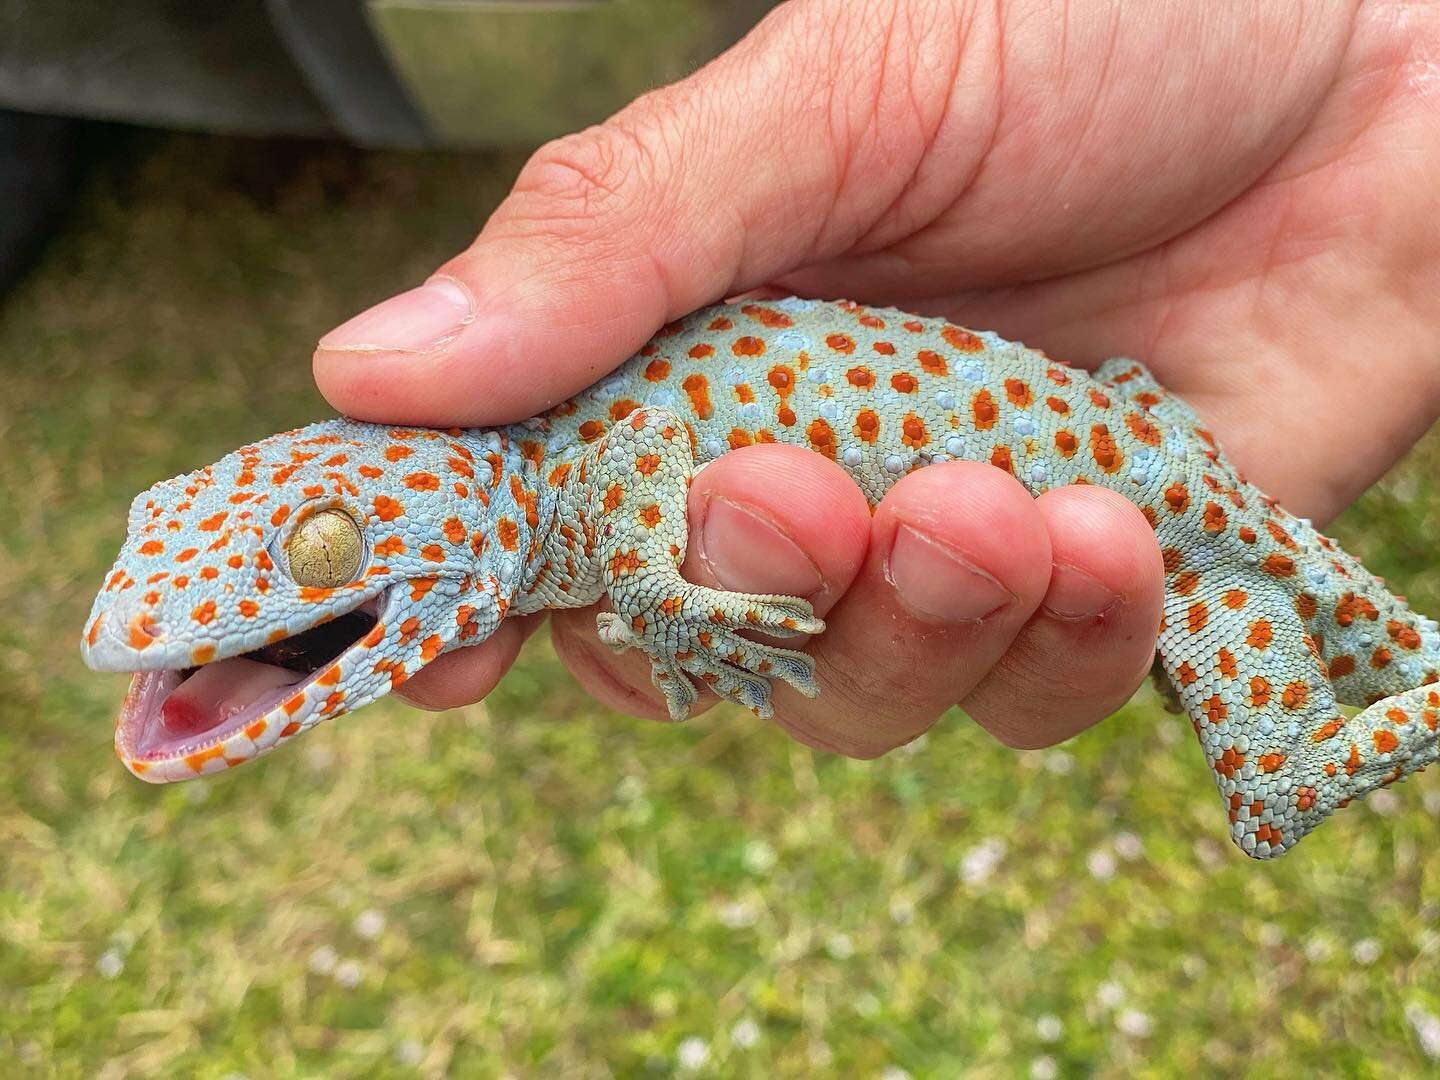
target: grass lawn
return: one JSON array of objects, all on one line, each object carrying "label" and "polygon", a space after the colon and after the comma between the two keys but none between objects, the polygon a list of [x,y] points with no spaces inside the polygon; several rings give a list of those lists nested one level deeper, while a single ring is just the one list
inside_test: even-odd
[{"label": "grass lawn", "polygon": [[[135,782],[113,758],[109,738],[126,679],[85,671],[76,648],[84,615],[122,536],[128,499],[153,481],[211,461],[247,440],[327,414],[308,377],[311,342],[365,303],[415,282],[476,229],[520,163],[519,155],[364,156],[330,147],[143,136],[106,148],[71,220],[29,279],[0,301],[0,351],[7,373],[0,439],[0,680],[0,1074],[77,1076],[734,1075],[954,1076],[1418,1074],[1440,1053],[1440,774],[1424,775],[1349,810],[1280,862],[1256,865],[1230,846],[1221,807],[1185,720],[1163,713],[1148,690],[1108,723],[1057,750],[1015,754],[952,715],[922,741],[873,764],[827,757],[794,745],[765,723],[726,709],[679,729],[611,716],[576,690],[540,635],[490,701],[440,716],[383,702],[233,774],[162,789]],[[1430,613],[1440,613],[1440,432],[1435,433],[1331,531]]]}]

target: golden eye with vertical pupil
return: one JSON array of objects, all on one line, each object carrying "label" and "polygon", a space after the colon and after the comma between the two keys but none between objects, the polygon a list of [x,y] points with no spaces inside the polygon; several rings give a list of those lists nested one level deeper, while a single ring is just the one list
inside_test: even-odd
[{"label": "golden eye with vertical pupil", "polygon": [[360,570],[363,557],[363,540],[359,527],[349,515],[337,509],[325,509],[312,514],[295,529],[286,547],[287,564],[290,576],[298,585],[307,587],[332,588],[348,584],[355,580]]}]

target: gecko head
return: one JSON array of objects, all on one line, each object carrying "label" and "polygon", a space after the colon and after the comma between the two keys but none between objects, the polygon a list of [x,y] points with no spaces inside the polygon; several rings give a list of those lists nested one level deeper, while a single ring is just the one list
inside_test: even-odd
[{"label": "gecko head", "polygon": [[400,429],[335,419],[244,446],[210,467],[156,485],[133,500],[125,543],[94,604],[81,646],[85,662],[94,669],[135,673],[115,730],[116,753],[134,774],[153,783],[189,779],[248,761],[318,724],[383,696],[444,650],[485,639],[500,622],[518,574],[507,565],[508,578],[488,573],[502,531],[495,510],[505,502],[488,491],[495,464],[477,458],[453,433]]}]

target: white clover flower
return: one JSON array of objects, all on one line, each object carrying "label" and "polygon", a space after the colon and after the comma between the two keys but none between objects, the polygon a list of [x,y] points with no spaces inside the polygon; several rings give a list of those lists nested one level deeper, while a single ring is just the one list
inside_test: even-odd
[{"label": "white clover flower", "polygon": [[108,980],[116,978],[124,969],[124,958],[119,950],[112,948],[105,951],[97,960],[95,966],[98,973],[104,978]]},{"label": "white clover flower", "polygon": [[984,884],[992,875],[1006,854],[1007,844],[999,838],[993,837],[982,841],[968,850],[961,859],[960,875],[965,884],[973,887]]},{"label": "white clover flower", "polygon": [[709,1060],[710,1050],[705,1040],[698,1036],[690,1036],[681,1041],[677,1048],[676,1057],[677,1065],[683,1070],[693,1071],[702,1067]]},{"label": "white clover flower", "polygon": [[1368,966],[1376,962],[1382,954],[1382,947],[1380,942],[1373,938],[1365,938],[1355,943],[1351,951],[1352,959],[1361,966]]},{"label": "white clover flower", "polygon": [[731,929],[739,929],[752,926],[756,923],[759,913],[755,905],[749,901],[739,900],[727,902],[721,905],[717,912],[717,917],[721,924]]},{"label": "white clover flower", "polygon": [[1097,986],[1095,1000],[1102,1007],[1108,1009],[1115,1009],[1122,1005],[1126,996],[1123,986],[1116,981],[1107,981]]},{"label": "white clover flower", "polygon": [[372,941],[378,939],[384,931],[386,924],[385,916],[379,911],[375,909],[365,909],[355,919],[353,925],[354,932],[361,938]]},{"label": "white clover flower", "polygon": [[1123,861],[1135,862],[1144,856],[1144,847],[1142,839],[1132,832],[1124,831],[1116,834],[1112,843],[1115,852]]},{"label": "white clover flower", "polygon": [[1371,792],[1365,803],[1372,812],[1380,816],[1392,816],[1400,807],[1400,799],[1394,791],[1384,788]]},{"label": "white clover flower", "polygon": [[1414,1032],[1424,1055],[1433,1060],[1440,1059],[1440,1018],[1416,1002],[1406,1006],[1404,1012],[1407,1021]]},{"label": "white clover flower", "polygon": [[742,1049],[752,1048],[759,1043],[761,1035],[760,1027],[753,1019],[746,1017],[736,1022],[730,1032],[730,1038],[733,1045]]},{"label": "white clover flower", "polygon": [[1114,877],[1117,867],[1117,862],[1114,855],[1107,849],[1102,847],[1094,849],[1087,855],[1086,862],[1087,868],[1092,877],[1099,881],[1107,881]]},{"label": "white clover flower", "polygon": [[337,984],[346,989],[354,989],[361,984],[363,977],[363,971],[358,961],[353,959],[347,959],[340,962],[335,968],[333,977]]},{"label": "white clover flower", "polygon": [[1119,1031],[1128,1036],[1136,1038],[1145,1038],[1151,1034],[1153,1026],[1149,1015],[1136,1009],[1124,1009],[1116,1016],[1116,1026]]},{"label": "white clover flower", "polygon": [[1043,1014],[1035,1020],[1035,1032],[1040,1041],[1048,1044],[1058,1042],[1063,1035],[1064,1025],[1060,1018],[1052,1014]]},{"label": "white clover flower", "polygon": [[315,949],[310,955],[308,961],[308,967],[311,972],[317,975],[328,975],[334,972],[339,959],[336,950],[327,944]]},{"label": "white clover flower", "polygon": [[1030,1062],[1029,1073],[1031,1080],[1056,1080],[1059,1074],[1058,1066],[1054,1058],[1049,1055],[1041,1055],[1036,1057]]},{"label": "white clover flower", "polygon": [[775,865],[776,857],[774,850],[765,840],[757,839],[747,843],[743,855],[743,862],[747,870],[755,874],[765,874]]}]

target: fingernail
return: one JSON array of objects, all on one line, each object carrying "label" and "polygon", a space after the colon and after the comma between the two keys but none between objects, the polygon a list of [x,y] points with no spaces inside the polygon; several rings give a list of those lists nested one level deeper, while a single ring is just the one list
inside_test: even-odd
[{"label": "fingernail", "polygon": [[767,517],[753,509],[714,495],[706,503],[704,523],[700,531],[697,555],[725,589],[754,592],[762,581],[767,592],[805,597],[817,594],[825,584],[818,566],[796,542]]},{"label": "fingernail", "polygon": [[1055,564],[1050,583],[1042,607],[1051,615],[1061,619],[1074,620],[1097,618],[1104,615],[1120,601],[1119,596],[1092,575],[1065,564]]},{"label": "fingernail", "polygon": [[998,611],[1016,598],[993,577],[974,565],[957,552],[902,524],[896,530],[886,569],[886,577],[895,588],[906,608],[922,619],[943,623],[976,622]]},{"label": "fingernail", "polygon": [[390,298],[358,314],[324,336],[317,345],[321,350],[355,352],[423,352],[435,349],[454,339],[474,317],[473,303],[469,294],[459,283],[447,278],[435,278],[420,286]]}]

